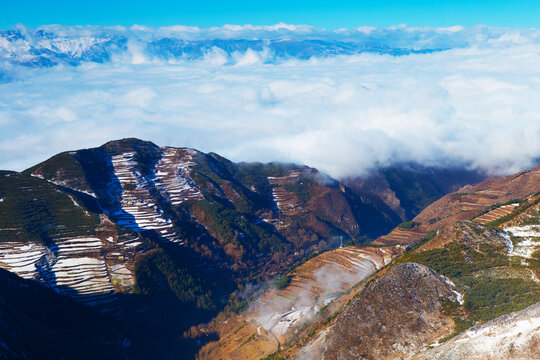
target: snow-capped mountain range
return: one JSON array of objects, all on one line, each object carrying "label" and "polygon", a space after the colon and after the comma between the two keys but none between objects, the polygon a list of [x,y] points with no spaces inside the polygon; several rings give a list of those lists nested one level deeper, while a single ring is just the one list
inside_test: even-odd
[{"label": "snow-capped mountain range", "polygon": [[267,62],[277,62],[290,59],[305,60],[318,57],[371,53],[398,56],[416,53],[427,53],[476,45],[490,46],[501,41],[515,41],[526,39],[533,41],[538,38],[536,31],[501,29],[485,27],[415,28],[406,27],[341,29],[332,31],[299,25],[278,24],[273,26],[229,25],[213,28],[204,28],[181,26],[150,28],[142,26],[122,27],[105,27],[87,26],[70,27],[55,25],[42,26],[36,29],[28,29],[21,25],[14,29],[0,30],[0,63],[33,67],[48,67],[60,64],[77,65],[84,63],[102,63],[121,60],[126,53],[136,51],[154,61],[198,60],[216,52],[230,58],[237,54],[244,54],[249,51],[266,53]]},{"label": "snow-capped mountain range", "polygon": [[104,33],[92,35],[62,35],[42,30],[26,33],[16,30],[0,31],[0,53],[1,61],[13,64],[34,67],[48,67],[60,64],[79,65],[86,62],[99,63],[108,62],[128,51],[131,46],[135,46],[150,58],[167,61],[174,60],[195,60],[204,58],[206,55],[216,51],[228,56],[237,53],[243,54],[249,51],[263,52],[268,51],[274,56],[270,57],[275,61],[293,58],[305,60],[315,57],[358,54],[367,52],[372,53],[396,55],[403,55],[436,51],[441,49],[418,49],[394,47],[378,42],[322,40],[316,39],[211,39],[189,40],[172,37],[161,37],[148,41],[137,37]]}]

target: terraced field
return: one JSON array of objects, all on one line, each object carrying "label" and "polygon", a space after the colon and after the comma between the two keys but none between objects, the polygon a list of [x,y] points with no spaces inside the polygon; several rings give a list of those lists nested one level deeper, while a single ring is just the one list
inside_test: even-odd
[{"label": "terraced field", "polygon": [[[447,195],[430,205],[412,220],[421,224],[411,229],[396,228],[388,234],[380,237],[373,243],[378,244],[408,244],[415,243],[423,237],[418,234],[426,234],[430,231],[440,228],[445,224],[460,220],[465,220],[473,218],[496,204],[503,204],[514,199],[521,199],[539,190],[540,176],[540,166],[514,175],[487,180],[475,186],[467,186],[454,193]],[[501,209],[496,209],[487,216],[483,217],[481,221],[494,221],[489,219],[499,218],[510,212],[513,204]]]},{"label": "terraced field", "polygon": [[290,329],[299,325],[312,317],[322,307],[326,306],[338,297],[346,290],[391,261],[399,252],[394,248],[371,248],[347,247],[324,253],[296,269],[289,286],[282,290],[271,291],[261,296],[246,315],[249,318],[253,318],[267,330],[272,332],[279,338],[284,336]]},{"label": "terraced field", "polygon": [[9,241],[35,241],[47,244],[52,239],[74,237],[78,235],[91,236],[95,235],[95,230],[99,225],[99,216],[89,212],[70,194],[59,189],[54,185],[43,180],[19,173],[0,171],[0,223],[0,242]]},{"label": "terraced field", "polygon": [[220,338],[218,343],[210,344],[199,353],[202,359],[257,359],[263,357],[279,348],[294,332],[315,317],[321,309],[333,306],[333,302],[352,287],[388,263],[402,252],[398,247],[345,247],[324,253],[311,259],[294,270],[289,284],[282,290],[274,289],[267,291],[252,302],[250,308],[242,315],[215,322],[211,330],[219,332]]},{"label": "terraced field", "polygon": [[[201,324],[230,301],[231,307],[243,304],[229,295],[237,295],[241,301],[250,286],[283,272],[294,263],[319,251],[331,249],[350,240],[357,244],[366,243],[402,221],[385,206],[379,207],[339,181],[325,177],[315,169],[289,164],[235,164],[215,154],[205,154],[192,149],[162,147],[136,139],[122,139],[99,147],[60,154],[22,173],[0,173],[0,266],[28,279],[34,279],[84,303],[97,306],[103,311],[114,311],[120,302],[156,332],[143,335],[157,345],[166,336],[174,344],[187,330],[210,336],[215,330],[221,340],[204,348],[200,358],[246,359],[262,357],[291,342],[296,334],[307,335],[353,297],[351,289],[406,250],[402,245],[424,238],[435,222],[422,221],[411,229],[398,228],[376,247],[346,247],[322,253],[290,271],[278,282],[280,288],[264,292],[240,315],[222,314],[207,327]],[[137,293],[129,296],[116,296],[118,292]]]},{"label": "terraced field", "polygon": [[28,243],[6,242],[0,243],[0,267],[12,272],[26,279],[33,279],[55,289],[60,293],[70,296],[89,305],[99,306],[103,310],[111,310],[111,305],[115,300],[114,294],[116,290],[132,289],[134,283],[133,264],[132,260],[136,252],[140,250],[141,242],[136,238],[129,238],[115,242],[111,236],[108,240],[81,237],[77,238],[57,239],[54,243],[48,246],[37,243]]},{"label": "terraced field", "polygon": [[272,187],[272,197],[277,208],[287,216],[294,216],[303,211],[299,200],[295,194],[291,191],[286,189],[286,185],[296,185],[300,178],[301,173],[297,171],[292,171],[288,175],[280,177],[269,177],[267,178]]},{"label": "terraced field", "polygon": [[112,310],[116,291],[130,291],[134,286],[133,261],[136,254],[142,250],[142,244],[136,234],[120,234],[113,223],[103,214],[99,215],[88,211],[77,198],[44,180],[20,173],[4,173],[0,178],[0,192],[4,194],[0,203],[0,212],[3,216],[0,221],[0,267],[16,274],[23,278],[36,280],[60,293],[70,296],[84,303],[98,306],[102,311]]},{"label": "terraced field", "polygon": [[474,219],[474,221],[479,223],[482,224],[486,224],[493,221],[497,220],[505,216],[510,214],[519,204],[508,204],[499,207],[489,212]]},{"label": "terraced field", "polygon": [[163,148],[162,157],[156,166],[155,172],[155,176],[152,180],[159,192],[168,202],[174,206],[179,205],[186,201],[193,200],[191,201],[205,200],[198,186],[191,178],[190,173],[193,168],[196,164],[192,157],[197,153],[191,149],[182,149],[166,147]]},{"label": "terraced field", "polygon": [[[179,236],[175,231],[170,219],[163,215],[162,210],[152,202],[150,192],[154,185],[153,181],[146,178],[139,172],[134,152],[126,152],[112,157],[112,162],[114,169],[114,174],[122,187],[121,194],[120,208],[110,212],[111,216],[119,225],[131,228],[137,231],[148,230],[154,230],[159,233],[162,237],[172,242],[183,243]],[[178,187],[174,186],[170,191],[176,191]],[[160,174],[170,174],[167,172],[163,172],[163,166]],[[165,185],[161,189],[168,189]]]},{"label": "terraced field", "polygon": [[[340,207],[332,215],[329,205],[338,203],[345,209],[350,209],[347,200],[339,189],[317,184],[317,191],[323,195],[325,203],[314,197],[309,212],[301,204],[308,201],[310,195],[304,191],[302,200],[298,192],[306,189],[303,183],[319,172],[304,167],[275,165],[263,166],[263,174],[248,174],[257,184],[241,184],[235,177],[238,171],[233,164],[215,154],[210,156],[188,148],[161,148],[151,143],[131,138],[108,143],[98,148],[62,153],[22,173],[5,173],[5,192],[0,188],[0,213],[11,214],[0,218],[0,240],[11,242],[0,250],[4,255],[3,266],[28,278],[35,278],[70,295],[93,302],[96,294],[104,294],[133,289],[133,256],[140,252],[137,237],[122,240],[111,227],[118,226],[142,233],[153,239],[185,246],[186,251],[196,251],[220,261],[220,266],[232,267],[242,253],[248,254],[249,264],[270,260],[275,262],[284,257],[261,253],[261,249],[271,247],[293,253],[293,246],[285,247],[285,236],[294,235],[295,245],[308,252],[330,247],[318,238],[328,238],[333,231],[357,231],[354,216],[349,213],[342,217]],[[303,224],[292,224],[292,217],[310,212]],[[31,251],[24,255],[25,245],[19,243],[21,238],[32,242]],[[10,177],[23,179],[15,190]],[[244,186],[262,189],[260,194]],[[243,165],[243,171],[252,171],[249,165]],[[22,207],[15,204],[11,197],[17,198]],[[236,264],[235,268],[245,268],[247,264]],[[100,229],[105,221],[109,230]],[[283,230],[291,233],[277,234]],[[269,199],[261,198],[266,193]]]},{"label": "terraced field", "polygon": [[376,244],[387,245],[404,244],[404,245],[413,243],[417,242],[426,236],[428,232],[426,228],[421,226],[417,226],[412,229],[406,229],[398,227],[388,234],[376,240]]},{"label": "terraced field", "polygon": [[506,233],[509,255],[519,260],[520,264],[531,268],[531,279],[540,284],[540,267],[533,265],[540,260],[540,203],[540,194],[527,199],[530,203],[534,204],[505,223],[500,226]]}]

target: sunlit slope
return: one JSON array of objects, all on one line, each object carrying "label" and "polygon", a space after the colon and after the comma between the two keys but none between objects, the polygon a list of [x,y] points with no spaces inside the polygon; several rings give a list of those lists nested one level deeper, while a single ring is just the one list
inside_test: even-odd
[{"label": "sunlit slope", "polygon": [[55,238],[67,238],[74,235],[95,235],[100,222],[98,214],[88,212],[78,203],[72,195],[54,185],[40,179],[14,172],[0,172],[0,241],[34,241],[46,244]]},{"label": "sunlit slope", "polygon": [[219,335],[219,342],[211,343],[202,349],[199,355],[201,359],[258,359],[275,351],[285,344],[290,345],[294,342],[299,331],[304,334],[310,331],[343,305],[353,287],[386,265],[403,251],[395,247],[344,247],[318,255],[295,268],[287,276],[289,280],[250,299],[246,310],[238,315],[232,313],[224,314],[211,324],[208,331],[216,331]]},{"label": "sunlit slope", "polygon": [[[416,242],[424,237],[429,231],[437,229],[446,224],[454,221],[470,219],[493,207],[497,208],[508,202],[513,203],[529,195],[539,191],[540,175],[540,167],[535,168],[513,175],[491,179],[474,186],[467,186],[438,200],[424,209],[420,214],[413,219],[414,224],[411,228],[398,227],[388,234],[377,239],[375,243],[384,244],[408,244]],[[508,213],[509,207],[504,207],[497,212],[493,212],[489,218],[485,217],[477,222],[492,221]]]},{"label": "sunlit slope", "polygon": [[119,229],[103,215],[95,213],[86,208],[83,203],[72,194],[44,180],[18,173],[6,173],[0,175],[0,190],[2,197],[0,204],[0,266],[15,273],[24,278],[37,280],[46,285],[55,288],[60,292],[74,297],[86,303],[104,306],[113,302],[113,292],[132,289],[134,282],[132,270],[134,256],[141,244],[136,235]]},{"label": "sunlit slope", "polygon": [[[510,315],[484,327],[467,330],[471,326],[483,324],[502,315],[513,313],[540,301],[540,259],[538,255],[540,251],[540,221],[539,196],[535,193],[516,201],[513,211],[485,225],[472,220],[461,220],[446,223],[432,238],[396,259],[396,264],[415,263],[422,265],[444,280],[456,298],[435,299],[432,308],[422,304],[424,294],[421,290],[404,303],[408,304],[405,317],[395,316],[385,318],[383,314],[391,313],[401,306],[401,302],[394,302],[395,298],[406,297],[410,286],[396,283],[391,294],[382,297],[376,306],[371,293],[381,282],[391,281],[391,275],[402,265],[394,265],[377,280],[360,291],[353,302],[332,322],[330,327],[321,331],[308,342],[303,342],[303,350],[298,354],[299,358],[332,358],[355,359],[362,356],[377,359],[410,358],[421,350],[442,343],[441,350],[429,350],[425,356],[448,359],[457,359],[466,354],[479,358],[490,355],[497,359],[535,352],[535,316],[518,322],[533,332],[529,336],[518,339],[513,352],[507,348],[504,339],[511,339],[503,332],[509,325],[507,320],[518,315]],[[420,321],[410,328],[411,313],[423,314],[420,318],[425,319],[431,309],[435,309],[441,321]],[[492,338],[485,339],[494,346],[489,349],[481,345],[481,337],[485,335],[489,328]],[[385,329],[379,336],[361,336],[362,332],[376,333]],[[447,340],[465,331],[465,335],[460,335],[459,340]],[[294,345],[284,353],[295,354]],[[378,321],[372,323],[365,321],[374,316]],[[466,339],[470,340],[472,345],[460,344]],[[373,338],[379,339],[377,344],[370,344]],[[354,307],[355,302],[365,305]]]},{"label": "sunlit slope", "polygon": [[447,360],[467,359],[476,360],[490,359],[499,360],[536,359],[540,353],[540,304],[537,303],[523,310],[499,317],[485,324],[474,327],[448,341],[442,345],[413,356],[412,359]]},{"label": "sunlit slope", "polygon": [[182,148],[159,147],[151,143],[135,139],[125,139],[107,143],[101,147],[60,154],[26,171],[30,175],[48,180],[73,192],[75,196],[120,225],[138,232],[152,233],[161,241],[188,247],[205,258],[238,271],[250,273],[283,269],[282,263],[290,264],[315,251],[331,248],[350,240],[362,242],[388,231],[401,220],[362,198],[339,182],[305,166],[281,164],[233,163],[215,154],[206,154],[192,149]]},{"label": "sunlit slope", "polygon": [[[142,353],[181,353],[188,344],[194,353],[215,331],[231,342],[220,341],[220,355],[234,357],[238,354],[268,354],[295,341],[294,335],[305,337],[323,325],[355,293],[350,290],[404,251],[406,247],[350,247],[348,243],[365,244],[392,229],[425,202],[430,202],[462,180],[449,176],[433,189],[425,184],[442,173],[408,168],[386,173],[387,183],[381,191],[369,181],[347,185],[312,168],[291,164],[234,163],[218,155],[187,148],[160,147],[150,142],[134,139],[123,139],[95,148],[62,153],[21,173],[5,172],[0,207],[6,214],[0,246],[0,266],[28,279],[38,280],[43,284],[132,324],[136,335],[133,344]],[[282,276],[281,289],[268,292],[251,301],[249,310],[239,315],[220,314],[209,326],[203,325],[224,309],[229,310],[245,304],[242,299],[253,294],[248,287]],[[294,272],[282,273],[318,252],[324,253],[295,268]],[[213,354],[215,342],[202,350]],[[141,323],[153,331],[141,333]],[[182,338],[181,344],[169,340]]]}]

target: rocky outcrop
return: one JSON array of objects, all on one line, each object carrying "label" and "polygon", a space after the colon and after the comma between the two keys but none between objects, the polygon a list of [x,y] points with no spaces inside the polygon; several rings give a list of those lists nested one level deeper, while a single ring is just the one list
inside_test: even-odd
[{"label": "rocky outcrop", "polygon": [[392,267],[384,276],[370,284],[351,302],[328,330],[320,334],[320,338],[307,345],[298,355],[297,359],[392,359],[410,355],[442,336],[448,334],[452,326],[452,320],[441,313],[441,299],[457,301],[457,297],[452,286],[440,275],[425,266],[413,263],[407,263]]}]

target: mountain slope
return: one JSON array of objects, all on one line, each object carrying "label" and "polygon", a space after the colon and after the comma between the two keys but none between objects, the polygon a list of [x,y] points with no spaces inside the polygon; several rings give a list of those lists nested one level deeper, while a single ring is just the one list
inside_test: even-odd
[{"label": "mountain slope", "polygon": [[24,280],[0,268],[0,281],[2,285],[0,289],[0,359],[94,359],[98,357],[108,359],[117,359],[129,353],[129,345],[130,341],[128,331],[122,328],[118,322],[109,317],[100,315],[95,309],[83,305],[66,296],[60,295],[50,289],[40,286],[32,281]]},{"label": "mountain slope", "polygon": [[399,217],[402,222],[413,218],[429,205],[445,195],[456,191],[464,186],[478,183],[486,178],[484,174],[457,166],[443,167],[428,167],[417,164],[400,164],[375,170],[367,176],[347,178],[343,180],[345,184],[368,201],[372,202],[380,208],[388,208]]},{"label": "mountain slope", "polygon": [[327,39],[316,35],[312,38],[285,39],[275,38],[277,34],[265,34],[271,38],[260,38],[261,34],[244,34],[245,38],[218,38],[214,35],[207,39],[186,39],[167,31],[163,34],[149,29],[132,32],[109,28],[95,28],[82,30],[75,28],[55,29],[51,27],[37,30],[0,30],[0,60],[9,64],[33,67],[48,67],[60,64],[76,66],[85,63],[105,63],[114,61],[130,55],[130,44],[137,43],[144,55],[156,60],[201,60],[208,56],[217,52],[233,58],[235,54],[244,54],[250,52],[269,53],[269,59],[274,61],[294,58],[305,60],[315,57],[323,57],[367,53],[386,54],[397,56],[419,53],[426,53],[443,50],[436,47],[431,47],[418,43],[413,48],[401,47],[382,37],[371,39],[364,34],[358,39],[339,40]]},{"label": "mountain slope", "polygon": [[[96,148],[62,153],[21,173],[1,172],[0,180],[0,266],[28,279],[34,279],[101,311],[113,314],[122,324],[131,328],[132,347],[141,358],[158,355],[162,358],[193,354],[206,342],[214,340],[218,333],[203,332],[191,339],[186,336],[190,327],[210,321],[222,310],[240,305],[250,283],[258,284],[274,277],[314,253],[331,249],[351,241],[361,245],[387,232],[424,201],[428,201],[462,181],[458,179],[440,182],[435,192],[421,186],[417,191],[410,192],[424,177],[423,171],[404,169],[392,184],[384,185],[385,195],[378,195],[377,188],[370,184],[350,187],[309,167],[291,164],[234,163],[216,154],[207,154],[188,148],[159,147],[153,143],[135,139],[122,139]],[[390,249],[361,248],[331,252],[306,265],[306,275],[314,281],[308,306],[323,306],[330,294],[318,285],[313,271],[327,260],[351,274],[351,279],[338,287],[338,293],[367,276],[404,250],[396,247]],[[417,205],[392,207],[384,200],[391,191],[399,203]],[[284,295],[293,299],[298,293],[284,289]],[[301,281],[293,280],[292,285],[307,289]],[[407,172],[413,180],[405,179]]]},{"label": "mountain slope", "polygon": [[116,223],[134,230],[150,232],[162,241],[184,245],[222,265],[235,267],[235,271],[251,271],[255,268],[271,267],[282,260],[269,258],[270,252],[275,254],[308,253],[337,245],[335,238],[363,240],[390,230],[396,223],[391,217],[373,205],[362,201],[357,195],[335,180],[326,178],[316,170],[301,166],[274,164],[235,164],[215,154],[205,154],[190,149],[160,148],[153,144],[134,139],[127,139],[106,144],[99,148],[61,154],[24,172],[45,179],[72,191],[76,197],[110,217]]},{"label": "mountain slope", "polygon": [[[512,176],[488,181],[478,186],[479,191],[459,201],[461,195],[451,194],[440,201],[448,206],[427,207],[415,220],[437,215],[448,215],[438,221],[440,228],[415,246],[408,246],[407,252],[387,268],[379,272],[373,282],[359,291],[355,298],[329,326],[318,327],[316,336],[304,340],[300,343],[303,349],[297,354],[298,358],[355,358],[392,359],[396,357],[415,358],[415,353],[422,350],[426,351],[422,358],[460,359],[469,356],[502,358],[506,356],[520,358],[520,353],[537,353],[537,341],[533,335],[517,339],[515,348],[509,349],[502,339],[511,339],[503,334],[503,330],[515,326],[505,320],[522,315],[509,315],[498,322],[481,325],[499,316],[516,312],[540,301],[540,241],[540,196],[538,192],[540,186],[535,169]],[[436,321],[416,322],[414,327],[404,332],[400,330],[408,326],[411,317],[400,315],[426,311],[431,308],[426,303],[400,310],[390,319],[382,320],[387,313],[392,314],[394,309],[400,309],[401,303],[393,301],[406,296],[414,285],[408,284],[398,284],[392,293],[382,299],[378,310],[372,305],[378,302],[370,295],[369,289],[376,284],[391,280],[397,270],[411,262],[421,264],[443,278],[456,298],[439,301],[439,314],[446,320],[445,324]],[[507,205],[488,206],[490,202],[497,202],[497,195],[506,202],[509,197],[524,193],[529,195],[513,200],[511,211],[497,211]],[[391,333],[390,340],[377,349],[373,339],[385,339],[388,328],[399,329]],[[490,329],[494,337],[486,340],[494,345],[488,349],[480,344],[482,336],[486,336],[486,329]],[[520,321],[533,331],[538,325],[533,315]],[[471,205],[470,199],[485,199],[490,198],[481,205],[479,200],[469,212],[462,212]],[[356,327],[362,328],[366,334],[380,334],[377,336],[360,336],[358,331],[349,331]],[[440,350],[426,350],[430,346],[434,346],[436,341],[442,342]],[[287,347],[282,354],[295,355],[294,347]],[[484,326],[466,331],[466,335],[458,335],[473,325]],[[485,214],[490,214],[488,222],[481,213],[483,207]],[[376,316],[378,321],[370,322],[366,320]],[[471,339],[471,346],[464,343],[465,339]],[[364,343],[368,344],[360,350],[355,350]],[[455,209],[462,209],[455,218]],[[457,335],[457,340],[448,340]],[[358,302],[364,305],[355,307]],[[519,336],[512,330],[513,336]]]},{"label": "mountain slope", "polygon": [[61,238],[71,236],[75,234],[88,236],[94,234],[95,229],[99,227],[99,216],[83,209],[68,192],[62,191],[52,184],[33,177],[13,172],[2,171],[0,175],[0,215],[1,241],[36,241],[46,244],[50,242],[52,238]]},{"label": "mountain slope", "polygon": [[523,310],[499,317],[485,324],[471,328],[462,334],[448,341],[442,345],[416,355],[412,359],[447,360],[467,359],[476,360],[486,359],[499,360],[536,359],[540,353],[540,302]]},{"label": "mountain slope", "polygon": [[539,191],[540,173],[540,167],[534,168],[517,174],[486,180],[476,185],[468,185],[453,193],[448,194],[425,208],[421,213],[412,220],[414,226],[404,227],[398,227],[388,234],[377,239],[375,243],[382,244],[410,244],[416,242],[425,236],[430,231],[438,229],[445,224],[460,220],[470,219],[479,215],[492,207],[496,208],[508,202],[515,202],[529,195]]},{"label": "mountain slope", "polygon": [[244,301],[244,305],[249,305],[245,311],[237,314],[231,313],[220,314],[214,321],[204,327],[208,331],[213,331],[219,335],[219,341],[208,343],[198,354],[198,359],[258,359],[271,353],[285,344],[291,344],[307,335],[348,300],[348,294],[364,280],[389,263],[403,251],[395,247],[363,247],[349,246],[325,252],[308,260],[286,273],[277,283],[277,287],[272,287],[260,294],[256,293]]},{"label": "mountain slope", "polygon": [[55,288],[60,292],[70,295],[86,303],[103,305],[111,303],[114,291],[131,290],[135,281],[128,268],[132,268],[134,255],[142,249],[142,243],[136,234],[117,227],[105,217],[92,212],[78,199],[71,193],[44,180],[20,173],[4,172],[0,174],[0,192],[2,200],[0,204],[0,262],[1,266],[25,278],[37,280],[44,284]]},{"label": "mountain slope", "polygon": [[447,283],[446,279],[425,266],[412,263],[407,263],[394,267],[382,278],[366,286],[335,321],[331,328],[322,333],[321,337],[298,354],[298,359],[391,359],[415,352],[420,344],[428,343],[447,333],[452,321],[442,313],[442,301],[456,301],[457,297],[452,286]]}]

